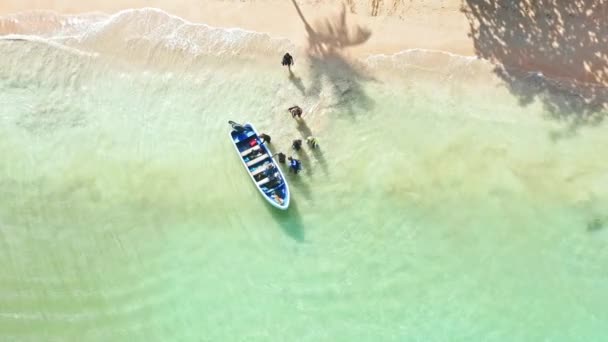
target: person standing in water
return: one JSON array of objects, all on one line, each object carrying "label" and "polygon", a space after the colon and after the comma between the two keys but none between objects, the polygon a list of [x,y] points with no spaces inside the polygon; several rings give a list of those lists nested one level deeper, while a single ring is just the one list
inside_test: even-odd
[{"label": "person standing in water", "polygon": [[276,154],[278,157],[278,162],[281,163],[285,163],[286,157],[284,153],[280,152]]},{"label": "person standing in water", "polygon": [[294,65],[294,61],[292,56],[288,53],[286,53],[283,57],[282,61],[282,65],[285,66],[287,66],[289,71],[291,72],[291,66]]},{"label": "person standing in water", "polygon": [[299,151],[301,148],[302,144],[302,140],[300,139],[295,139],[297,140],[293,140],[292,144],[292,148],[297,151]]},{"label": "person standing in water", "polygon": [[289,168],[290,172],[294,172],[296,174],[301,170],[302,166],[301,167],[301,163],[298,159],[292,158],[291,155],[288,159],[290,163]]},{"label": "person standing in water", "polygon": [[261,133],[260,136],[261,142],[262,144],[267,143],[271,143],[271,137],[268,135],[264,133]]},{"label": "person standing in water", "polygon": [[308,136],[306,139],[308,145],[313,149],[315,149],[317,147],[317,143],[316,138],[315,138],[312,136]]},{"label": "person standing in water", "polygon": [[296,105],[289,108],[288,107],[288,111],[292,114],[292,118],[294,118],[295,120],[296,117],[301,118],[302,114],[302,108]]}]

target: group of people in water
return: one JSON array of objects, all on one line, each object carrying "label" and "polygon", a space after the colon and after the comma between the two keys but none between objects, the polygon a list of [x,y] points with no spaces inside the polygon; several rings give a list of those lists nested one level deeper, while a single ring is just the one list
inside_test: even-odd
[{"label": "group of people in water", "polygon": [[[287,157],[289,163],[289,170],[295,174],[302,170],[302,165],[301,161],[291,156]],[[303,112],[302,108],[296,105],[288,108],[288,112],[292,115],[292,118],[301,120]],[[288,52],[283,56],[282,63],[283,66],[287,66],[291,73],[291,66],[295,64],[293,58]],[[317,148],[318,146],[316,138],[312,136],[308,136],[305,141],[309,147],[313,149]],[[296,139],[292,141],[292,149],[297,152],[301,150],[303,142],[302,139]],[[271,137],[263,132],[260,136],[263,143],[271,143]],[[286,155],[280,151],[277,155],[279,163],[286,163]]]},{"label": "group of people in water", "polygon": [[[286,163],[286,158],[289,162],[289,170],[295,174],[297,174],[302,168],[301,161],[291,156],[287,157],[284,153],[280,152],[279,151],[276,155],[279,163]],[[289,112],[292,113],[292,117],[297,118],[295,117],[301,118],[302,113],[302,109],[298,106],[293,106],[288,109]],[[314,149],[318,146],[316,138],[312,136],[308,136],[305,141],[310,148]],[[292,146],[293,150],[297,152],[301,150],[303,143],[302,139],[294,139],[292,142]],[[271,137],[265,133],[261,133],[260,138],[262,143],[271,143]]]}]

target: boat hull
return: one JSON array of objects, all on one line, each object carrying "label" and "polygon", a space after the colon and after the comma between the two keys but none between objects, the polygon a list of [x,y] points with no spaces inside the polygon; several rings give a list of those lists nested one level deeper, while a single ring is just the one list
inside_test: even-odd
[{"label": "boat hull", "polygon": [[249,176],[260,193],[265,200],[274,207],[285,211],[289,207],[290,199],[289,188],[285,177],[278,164],[274,159],[271,151],[265,143],[262,143],[258,133],[252,124],[247,123],[239,127],[240,130],[232,129],[229,134],[232,142],[237,154]]}]

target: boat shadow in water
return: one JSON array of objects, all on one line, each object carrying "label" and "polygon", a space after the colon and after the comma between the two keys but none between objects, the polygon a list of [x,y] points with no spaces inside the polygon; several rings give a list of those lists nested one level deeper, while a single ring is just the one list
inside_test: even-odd
[{"label": "boat shadow in water", "polygon": [[278,223],[286,235],[298,242],[305,242],[305,237],[304,228],[299,211],[297,205],[295,201],[291,201],[290,205],[288,210],[278,210],[268,205],[265,206],[269,211],[274,220]]},{"label": "boat shadow in water", "polygon": [[594,232],[602,230],[606,225],[606,223],[608,220],[600,218],[595,218],[588,222],[587,223],[587,231],[590,232]]}]

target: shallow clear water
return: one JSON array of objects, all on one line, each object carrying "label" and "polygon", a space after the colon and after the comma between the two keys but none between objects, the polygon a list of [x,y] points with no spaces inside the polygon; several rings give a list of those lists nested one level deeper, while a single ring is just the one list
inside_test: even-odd
[{"label": "shallow clear water", "polygon": [[[0,335],[7,341],[238,340],[316,341],[389,340],[601,340],[606,337],[608,238],[608,163],[600,153],[608,144],[603,125],[581,129],[568,139],[552,140],[552,132],[563,130],[566,124],[552,119],[540,101],[522,107],[490,74],[484,62],[445,54],[415,51],[392,57],[379,56],[354,64],[341,59],[298,59],[295,82],[276,66],[269,51],[280,55],[288,42],[250,43],[269,57],[254,60],[243,55],[204,52],[195,56],[172,45],[128,50],[121,58],[107,53],[115,42],[98,32],[61,42],[86,54],[33,41],[0,41],[0,227]],[[229,141],[227,120],[249,121],[272,136],[272,149],[287,152],[292,139],[315,134],[321,149],[301,152],[305,172],[289,178],[293,204],[287,212],[280,212],[265,204],[245,173]],[[306,109],[303,125],[291,120],[285,108],[297,103]],[[255,54],[246,43],[221,37],[231,48]]]}]

